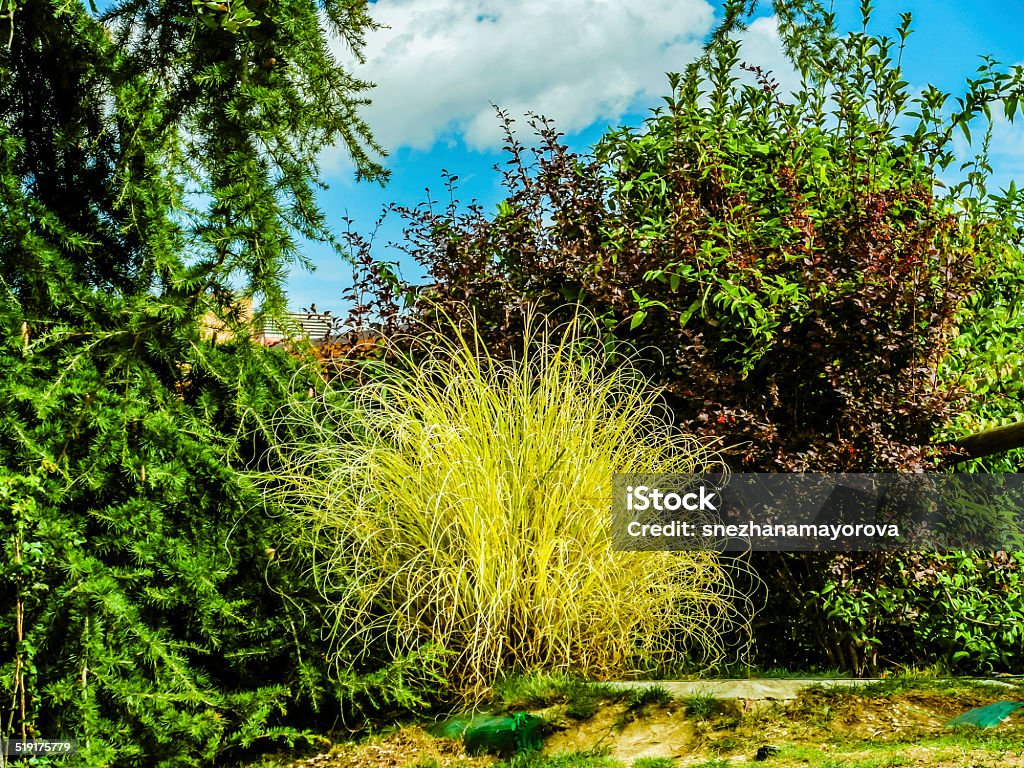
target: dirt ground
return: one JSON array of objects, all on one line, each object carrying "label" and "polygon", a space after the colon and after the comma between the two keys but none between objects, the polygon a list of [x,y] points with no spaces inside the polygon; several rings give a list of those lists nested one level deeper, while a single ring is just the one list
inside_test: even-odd
[{"label": "dirt ground", "polygon": [[[638,706],[627,702],[603,702],[588,719],[569,718],[563,705],[535,711],[550,723],[542,755],[584,753],[605,758],[589,764],[585,758],[575,761],[534,759],[528,767],[610,765],[608,757],[628,768],[639,758],[662,758],[662,765],[715,767],[764,765],[779,768],[882,768],[886,766],[916,766],[932,768],[1024,768],[1024,709],[993,730],[952,730],[945,727],[949,719],[969,709],[1004,698],[1024,700],[1024,687],[1002,690],[980,688],[931,686],[894,692],[812,689],[791,702],[729,700],[704,702],[704,716],[695,716],[693,703],[686,700]],[[308,758],[272,764],[294,768],[482,768],[499,763],[498,757],[467,757],[459,741],[433,738],[418,726],[406,726],[361,742],[336,744],[327,752]]]}]

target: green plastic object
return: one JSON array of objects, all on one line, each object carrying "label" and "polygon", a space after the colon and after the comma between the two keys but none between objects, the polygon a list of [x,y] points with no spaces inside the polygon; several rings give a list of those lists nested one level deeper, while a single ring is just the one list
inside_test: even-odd
[{"label": "green plastic object", "polygon": [[980,728],[993,728],[1005,720],[1016,710],[1024,707],[1024,701],[1017,701],[1005,700],[981,707],[972,709],[954,718],[948,722],[946,727],[954,727],[968,725]]},{"label": "green plastic object", "polygon": [[508,716],[481,715],[475,716],[460,716],[428,729],[431,734],[439,737],[454,739],[462,738],[467,755],[494,754],[505,757],[520,751],[540,749],[543,739],[541,732],[542,718],[526,713],[515,713]]}]

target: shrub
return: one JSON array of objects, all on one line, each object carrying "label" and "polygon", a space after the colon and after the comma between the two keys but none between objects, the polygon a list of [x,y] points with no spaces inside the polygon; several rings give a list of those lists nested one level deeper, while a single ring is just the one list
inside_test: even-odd
[{"label": "shrub", "polygon": [[607,371],[602,350],[583,317],[554,329],[541,316],[525,313],[523,343],[513,360],[495,360],[479,337],[451,325],[431,338],[425,358],[401,351],[393,339],[387,359],[366,365],[363,384],[347,391],[332,386],[316,411],[298,408],[281,418],[284,426],[299,438],[282,448],[273,498],[305,521],[308,545],[319,558],[318,579],[325,596],[338,607],[334,633],[340,648],[378,649],[383,641],[395,655],[435,643],[455,655],[448,673],[454,689],[465,694],[483,691],[502,670],[540,668],[602,677],[621,673],[637,660],[669,658],[683,646],[695,653],[715,654],[728,608],[728,581],[714,554],[631,553],[610,551],[610,481],[614,472],[699,472],[714,464],[714,455],[695,439],[670,433],[656,416],[658,396],[629,364]]},{"label": "shrub", "polygon": [[875,667],[880,650],[907,665],[939,663],[947,670],[963,674],[1019,671],[1024,663],[1024,583],[1021,576],[1021,556],[1001,552],[984,555],[960,552],[943,554],[895,554],[864,563],[847,556],[835,558],[826,583],[816,595],[824,609],[833,654],[840,660],[844,653],[855,665]]},{"label": "shrub", "polygon": [[[941,369],[942,377],[963,387],[969,396],[968,407],[942,431],[941,437],[952,438],[1024,421],[1024,353],[1020,341],[1024,334],[1024,262],[1018,249],[1007,248],[996,256],[991,273],[977,288],[964,307],[955,339]],[[1024,463],[1024,449],[1018,449],[977,459],[966,465],[965,469],[982,472],[1017,472]],[[1012,209],[1024,202],[1024,196],[1012,185],[1004,196],[995,196],[996,204]],[[1021,213],[1007,214],[1004,227],[1021,220]]]}]

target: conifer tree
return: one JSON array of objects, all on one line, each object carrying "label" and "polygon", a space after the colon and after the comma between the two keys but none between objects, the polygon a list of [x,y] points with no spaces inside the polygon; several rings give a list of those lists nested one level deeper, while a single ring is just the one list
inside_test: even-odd
[{"label": "conifer tree", "polygon": [[[241,472],[260,454],[259,424],[286,394],[294,362],[251,343],[244,309],[255,300],[258,321],[282,312],[284,270],[301,258],[301,238],[335,243],[317,203],[317,154],[333,143],[347,147],[362,178],[384,181],[381,152],[357,112],[368,87],[338,66],[331,46],[346,43],[357,50],[372,25],[365,0],[278,1],[118,0],[101,14],[77,0],[1,0],[0,49],[0,530],[0,737],[78,738],[81,752],[61,765],[196,765],[267,737],[295,735],[281,725],[284,710],[319,705],[324,679],[315,648],[320,626],[295,574],[274,557],[287,533],[286,523],[267,515]],[[214,345],[202,325],[213,316],[234,341]]]}]

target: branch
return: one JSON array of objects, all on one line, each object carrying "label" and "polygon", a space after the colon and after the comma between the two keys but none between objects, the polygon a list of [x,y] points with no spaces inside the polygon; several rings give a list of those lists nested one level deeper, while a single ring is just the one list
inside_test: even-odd
[{"label": "branch", "polygon": [[947,444],[959,451],[959,455],[951,459],[952,463],[957,463],[1019,448],[1024,447],[1024,421],[1011,425],[991,429],[962,437]]}]

